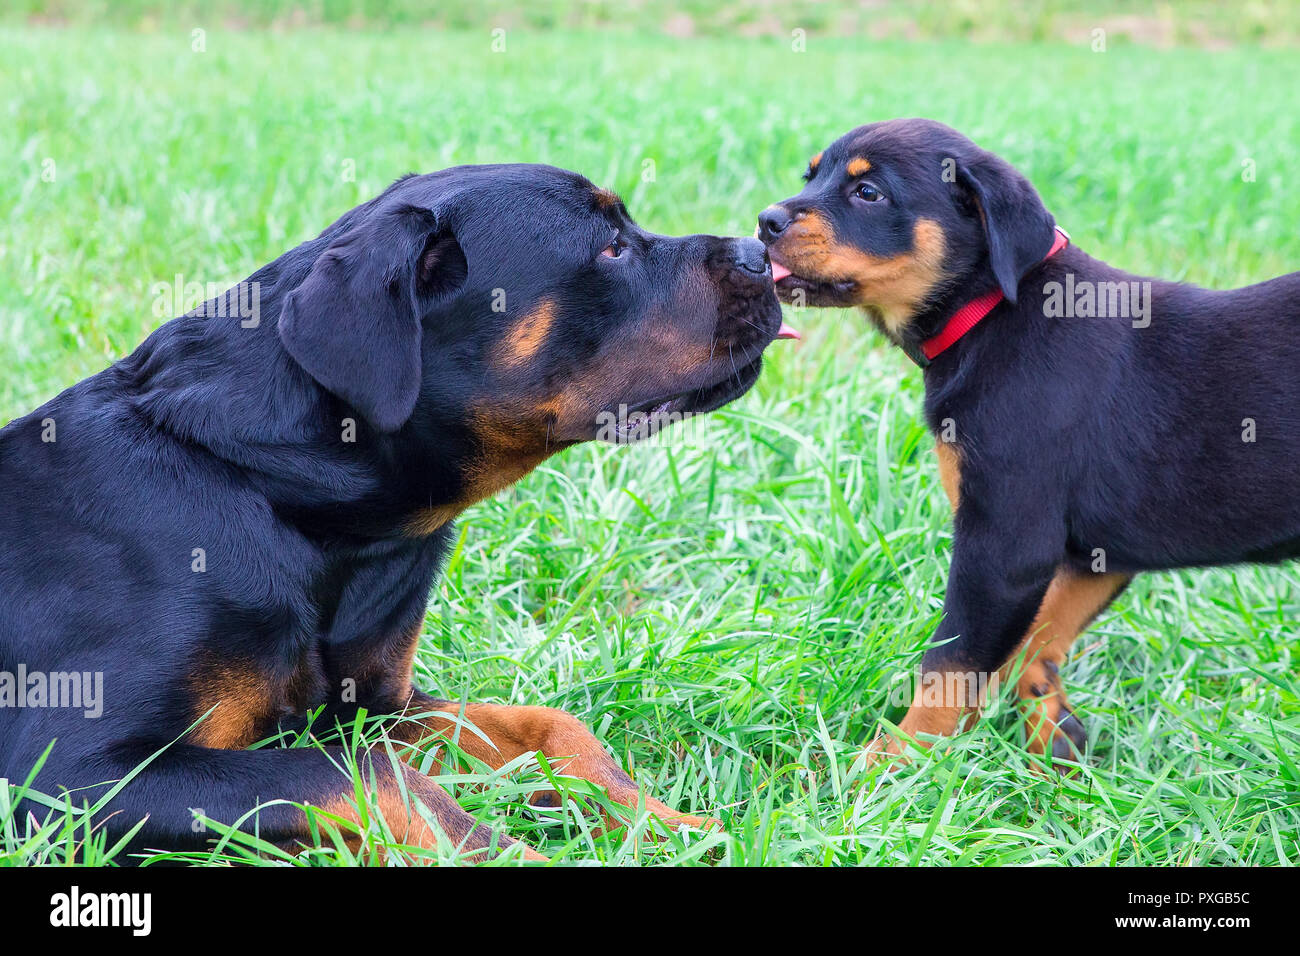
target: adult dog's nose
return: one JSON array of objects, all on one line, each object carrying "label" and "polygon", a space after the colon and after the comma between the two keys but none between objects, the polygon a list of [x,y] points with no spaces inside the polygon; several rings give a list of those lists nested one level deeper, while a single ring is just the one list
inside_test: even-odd
[{"label": "adult dog's nose", "polygon": [[746,237],[736,240],[733,249],[734,261],[739,268],[757,275],[764,275],[768,269],[766,247],[758,239]]},{"label": "adult dog's nose", "polygon": [[792,218],[785,208],[779,205],[773,205],[764,210],[759,217],[759,238],[766,243],[770,243],[776,240],[792,222]]}]

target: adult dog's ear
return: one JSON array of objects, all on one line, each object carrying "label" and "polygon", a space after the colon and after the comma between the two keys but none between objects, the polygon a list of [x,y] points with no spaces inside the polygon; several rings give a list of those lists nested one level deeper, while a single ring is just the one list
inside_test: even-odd
[{"label": "adult dog's ear", "polygon": [[1047,255],[1054,241],[1055,220],[1046,209],[1033,186],[1011,165],[993,154],[982,151],[978,158],[958,164],[957,181],[969,191],[978,208],[986,238],[992,271],[1006,299],[1014,305],[1020,278]]},{"label": "adult dog's ear", "polygon": [[346,402],[381,432],[395,432],[410,418],[419,393],[422,375],[422,317],[437,299],[452,293],[464,283],[468,271],[464,255],[450,229],[442,228],[432,211],[411,205],[373,214],[346,231],[320,255],[303,281],[285,299],[277,325],[281,342],[297,363],[326,389]]}]

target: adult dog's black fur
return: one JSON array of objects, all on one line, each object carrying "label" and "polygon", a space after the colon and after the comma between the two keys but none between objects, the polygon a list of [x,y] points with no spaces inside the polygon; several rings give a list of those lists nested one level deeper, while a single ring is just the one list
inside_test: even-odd
[{"label": "adult dog's black fur", "polygon": [[[681,413],[710,411],[746,392],[759,374],[761,352],[779,331],[780,313],[763,247],[756,239],[652,236],[632,223],[619,199],[575,174],[542,165],[459,167],[402,180],[212,302],[157,329],[134,353],[0,431],[0,708],[0,776],[22,781],[52,740],[56,741],[34,787],[87,802],[177,738],[104,808],[99,820],[114,838],[147,817],[134,845],[177,849],[206,843],[193,811],[230,825],[267,799],[309,802],[354,819],[339,748],[242,749],[322,708],[314,727],[349,723],[358,711],[407,716],[389,731],[406,742],[452,731],[463,708],[411,688],[411,667],[428,595],[460,510],[518,479],[556,450],[596,436],[618,441]],[[459,746],[496,766],[532,749],[552,755],[565,772],[597,781],[620,803],[637,806],[638,789],[576,719],[548,708],[468,705],[463,714],[491,743],[465,728]],[[371,760],[379,807],[400,839],[431,847],[439,830],[467,851],[485,851],[494,839],[426,776]],[[35,687],[81,674],[102,675],[102,717],[43,696]],[[269,841],[292,846],[309,833],[303,812],[277,804],[242,823]],[[650,799],[650,809],[673,824],[700,823]],[[408,795],[428,806],[438,826],[407,808]]]},{"label": "adult dog's black fur", "polygon": [[[1228,292],[1134,276],[1092,258],[1072,243],[1048,259],[1056,225],[1032,185],[1010,165],[946,126],[926,120],[898,120],[859,127],[811,160],[802,192],[765,210],[758,221],[785,301],[861,307],[886,335],[925,365],[925,416],[938,441],[941,476],[955,510],[953,555],[941,623],[921,666],[949,691],[967,686],[957,675],[995,672],[1027,645],[1018,688],[1029,709],[1030,749],[1068,759],[1087,739],[1065,702],[1057,672],[1070,643],[1137,572],[1240,562],[1265,562],[1300,556],[1300,272]],[[900,725],[903,733],[952,733],[973,702],[947,692],[916,701]],[[999,290],[1005,298],[981,322],[927,362],[926,350],[962,305]],[[897,739],[881,738],[874,749],[898,750]]]}]

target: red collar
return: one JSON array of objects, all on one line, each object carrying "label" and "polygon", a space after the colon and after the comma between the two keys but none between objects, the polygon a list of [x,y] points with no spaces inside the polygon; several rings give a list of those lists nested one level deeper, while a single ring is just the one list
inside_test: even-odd
[{"label": "red collar", "polygon": [[[909,355],[923,368],[972,329],[1005,298],[1001,290],[995,290],[962,306],[948,321],[937,334],[921,342],[918,355],[909,349]],[[1069,243],[1069,236],[1064,230],[1055,226],[1056,237],[1044,260],[1053,257]]]}]

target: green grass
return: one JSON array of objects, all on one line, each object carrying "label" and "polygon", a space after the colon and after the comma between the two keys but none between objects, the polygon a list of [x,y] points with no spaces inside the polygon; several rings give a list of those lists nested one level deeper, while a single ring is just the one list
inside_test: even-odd
[{"label": "green grass", "polygon": [[1091,38],[1093,29],[1105,29],[1108,40],[1153,45],[1219,46],[1239,43],[1278,46],[1300,43],[1300,9],[1290,0],[1252,0],[1248,3],[1225,3],[1219,0],[1012,0],[681,0],[672,4],[622,0],[551,0],[545,3],[521,4],[516,0],[429,3],[425,0],[8,0],[0,21],[83,26],[109,24],[145,32],[194,27],[264,27],[280,30],[322,25],[377,28],[508,29],[612,29],[684,37],[700,35],[791,38],[795,29],[812,36],[858,36],[874,39],[961,39],[1032,41]]},{"label": "green grass", "polygon": [[[852,758],[883,715],[891,683],[910,674],[938,617],[949,548],[948,513],[920,417],[920,376],[848,312],[803,312],[804,345],[776,344],[760,385],[687,443],[628,449],[577,447],[466,516],[447,575],[432,595],[416,681],[444,697],[560,705],[583,717],[650,791],[682,808],[721,816],[729,835],[656,840],[591,835],[592,816],[537,819],[519,804],[545,777],[529,765],[447,779],[469,808],[560,860],[676,864],[1281,864],[1300,860],[1300,711],[1293,658],[1300,600],[1295,568],[1243,568],[1142,578],[1078,644],[1065,684],[1094,741],[1089,768],[1070,781],[1033,774],[1009,706],[895,774],[851,775]],[[1130,46],[908,44],[819,39],[800,55],[781,39],[684,40],[629,34],[509,33],[507,53],[491,54],[486,34],[317,29],[273,35],[209,30],[206,53],[191,53],[189,28],[140,33],[16,28],[0,31],[1,153],[14,159],[0,183],[0,423],[128,352],[155,324],[151,286],[179,274],[204,282],[241,278],[405,172],[467,162],[532,159],[574,168],[622,192],[641,223],[659,232],[750,233],[760,208],[797,190],[807,156],[853,124],[896,115],[926,115],[952,124],[1021,166],[1083,249],[1129,268],[1220,287],[1257,280],[1296,268],[1300,121],[1288,98],[1300,82],[1300,61],[1282,50],[1156,51]],[[54,810],[46,830],[0,806],[0,861],[97,862],[114,855],[79,828],[77,812]],[[296,862],[351,862],[329,839]],[[655,181],[641,181],[643,159],[655,160]],[[45,159],[55,160],[55,182],[41,180]],[[387,837],[372,823],[371,847]]]}]

